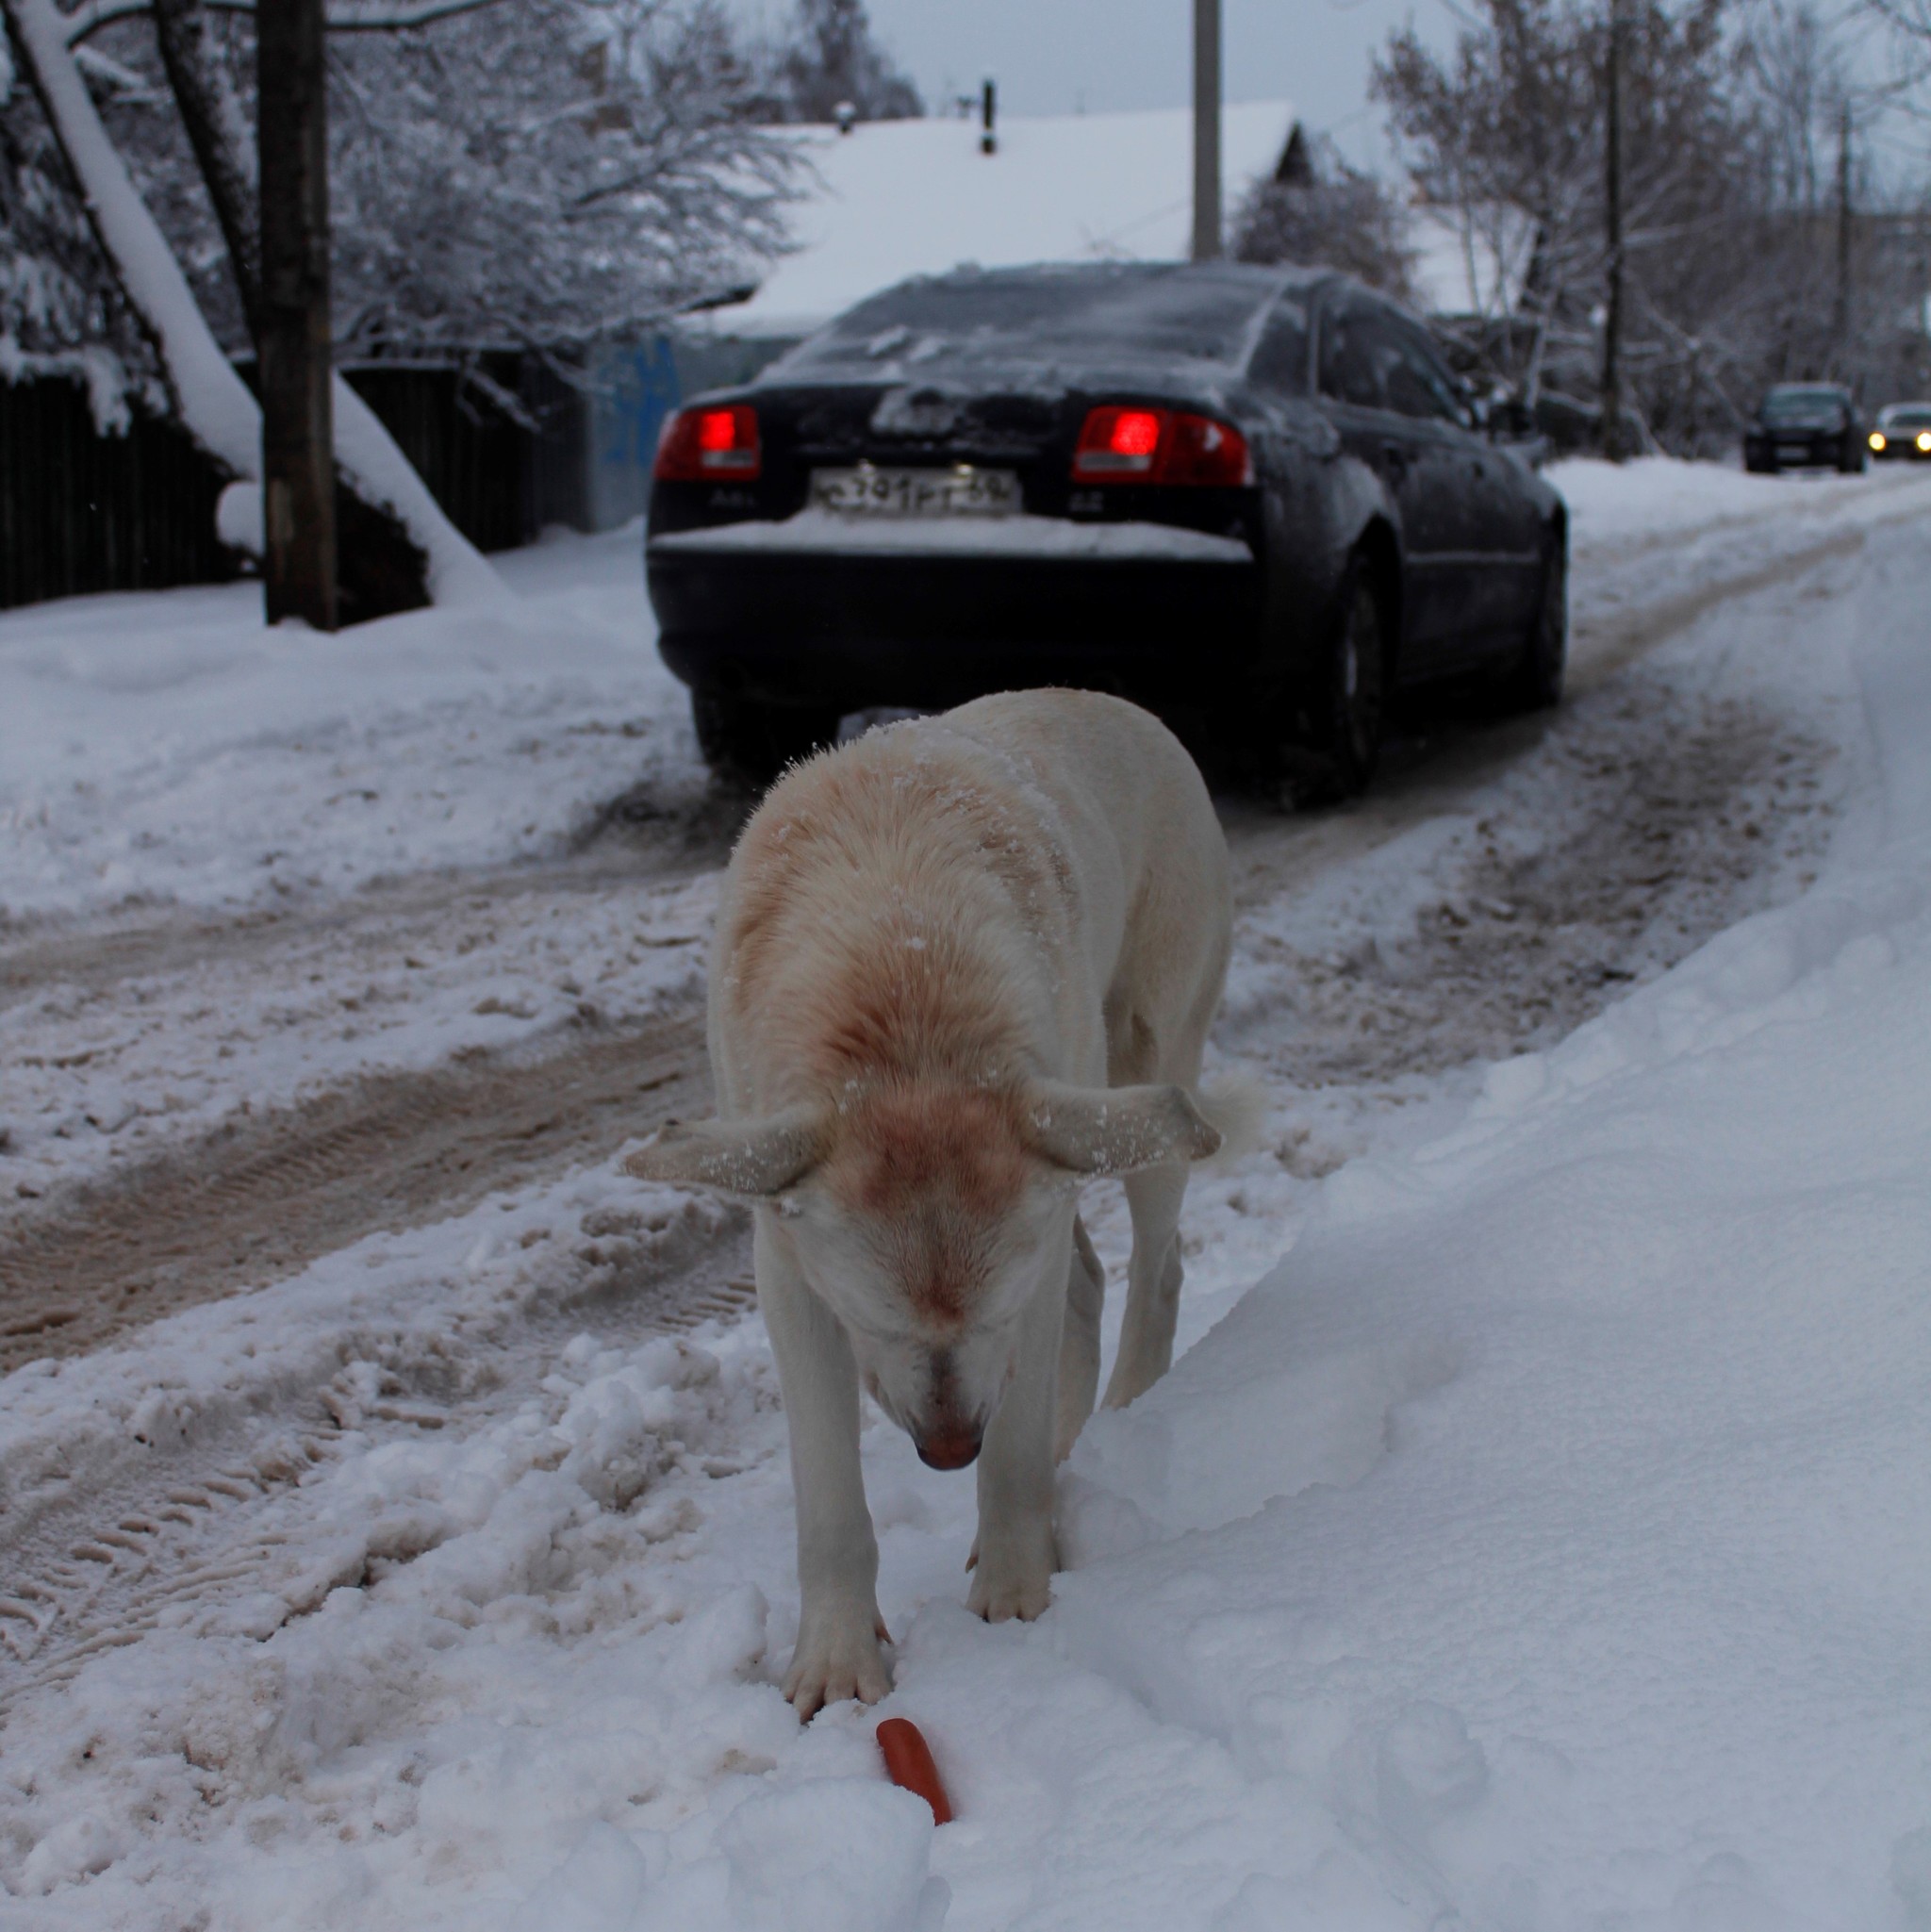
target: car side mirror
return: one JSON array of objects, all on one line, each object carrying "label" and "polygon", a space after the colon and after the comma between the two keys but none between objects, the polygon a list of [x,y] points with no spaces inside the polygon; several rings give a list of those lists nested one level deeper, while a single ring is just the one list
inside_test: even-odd
[{"label": "car side mirror", "polygon": [[1454,392],[1464,427],[1479,434],[1487,433],[1489,426],[1489,412],[1486,399],[1479,395],[1466,380],[1458,376],[1452,380]]}]

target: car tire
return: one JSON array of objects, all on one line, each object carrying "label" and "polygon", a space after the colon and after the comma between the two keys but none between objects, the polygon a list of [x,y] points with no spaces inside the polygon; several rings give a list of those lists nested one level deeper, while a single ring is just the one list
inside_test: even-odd
[{"label": "car tire", "polygon": [[1866,453],[1862,446],[1847,439],[1838,466],[1841,474],[1861,474],[1866,470]]},{"label": "car tire", "polygon": [[1358,554],[1350,563],[1337,600],[1338,614],[1309,710],[1310,730],[1304,741],[1288,749],[1281,786],[1295,808],[1337,803],[1362,792],[1371,781],[1378,759],[1385,721],[1389,629],[1383,600],[1362,558]]},{"label": "car tire", "polygon": [[835,741],[839,715],[817,707],[768,704],[710,686],[694,686],[691,699],[693,720],[701,756],[716,775],[759,791],[769,785],[787,766]]},{"label": "car tire", "polygon": [[1552,708],[1560,702],[1566,668],[1568,599],[1566,541],[1559,532],[1554,534],[1544,561],[1536,616],[1517,660],[1505,676],[1501,688],[1499,709],[1509,715]]}]

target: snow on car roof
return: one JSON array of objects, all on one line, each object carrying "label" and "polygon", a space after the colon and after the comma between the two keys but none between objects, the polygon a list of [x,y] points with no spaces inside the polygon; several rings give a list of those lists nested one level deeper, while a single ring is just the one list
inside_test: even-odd
[{"label": "snow on car roof", "polygon": [[849,375],[936,376],[951,366],[1078,362],[1193,361],[1231,369],[1243,366],[1266,316],[1284,289],[1320,282],[1328,272],[1215,263],[1057,263],[990,272],[965,269],[947,275],[912,277],[862,302],[766,372],[765,381]]},{"label": "snow on car roof", "polygon": [[[861,124],[844,136],[828,125],[781,129],[812,171],[791,222],[794,251],[781,259],[749,301],[710,312],[707,325],[731,335],[803,336],[883,287],[916,274],[942,273],[966,263],[993,268],[1052,260],[1178,260],[1187,255],[1191,224],[1192,115],[1184,108],[1000,120],[993,155],[982,154],[977,121],[932,119]],[[1227,107],[1221,119],[1225,204],[1230,216],[1253,181],[1276,169],[1295,123],[1290,104],[1278,100]]]}]

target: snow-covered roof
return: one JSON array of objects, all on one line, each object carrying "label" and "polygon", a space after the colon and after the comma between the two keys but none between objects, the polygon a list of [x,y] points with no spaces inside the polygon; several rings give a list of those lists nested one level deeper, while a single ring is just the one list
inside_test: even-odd
[{"label": "snow-covered roof", "polygon": [[[1192,204],[1192,115],[1184,108],[999,121],[995,154],[982,154],[977,121],[934,119],[862,124],[844,136],[829,125],[789,129],[817,177],[793,214],[794,253],[781,259],[749,301],[711,312],[711,325],[725,333],[787,336],[805,333],[873,291],[914,273],[941,272],[966,262],[991,269],[1046,260],[1182,258],[1189,251]],[[1279,100],[1227,107],[1222,121],[1224,204],[1230,216],[1254,178],[1273,173],[1293,128],[1293,109]]]},{"label": "snow-covered roof", "polygon": [[1469,213],[1419,205],[1411,210],[1407,241],[1414,253],[1411,278],[1422,309],[1430,315],[1496,317],[1513,312],[1518,305],[1533,250],[1533,225],[1520,210],[1504,206]]}]

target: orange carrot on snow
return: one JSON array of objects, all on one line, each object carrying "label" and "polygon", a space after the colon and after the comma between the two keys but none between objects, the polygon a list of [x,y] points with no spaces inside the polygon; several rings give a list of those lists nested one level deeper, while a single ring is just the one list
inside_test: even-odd
[{"label": "orange carrot on snow", "polygon": [[888,1718],[878,1724],[876,1736],[891,1782],[927,1800],[937,1825],[952,1822],[953,1813],[928,1744],[917,1727],[905,1718]]}]

